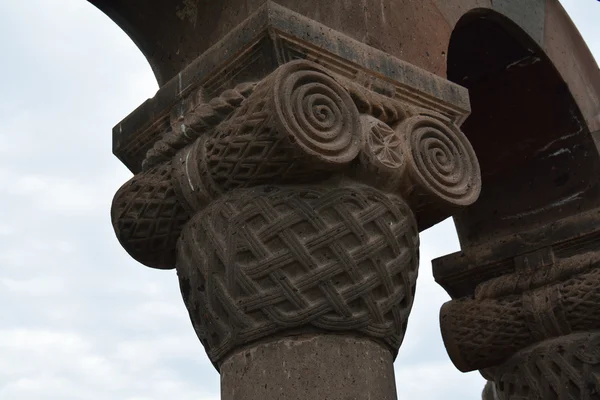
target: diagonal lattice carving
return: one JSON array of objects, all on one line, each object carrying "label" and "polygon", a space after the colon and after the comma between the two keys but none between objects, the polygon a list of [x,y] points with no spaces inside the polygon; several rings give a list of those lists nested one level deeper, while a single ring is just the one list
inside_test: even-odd
[{"label": "diagonal lattice carving", "polygon": [[366,186],[354,185],[350,187],[332,188],[324,186],[296,187],[260,187],[238,190],[224,196],[193,218],[183,231],[178,247],[177,268],[183,297],[195,329],[209,356],[216,364],[235,347],[287,330],[318,329],[329,331],[355,331],[383,341],[396,353],[401,344],[412,305],[418,268],[418,234],[412,212],[400,197],[386,194]]},{"label": "diagonal lattice carving", "polygon": [[518,353],[501,366],[494,369],[496,391],[498,400],[600,400],[600,333],[596,331],[565,336],[543,342]]},{"label": "diagonal lattice carving", "polygon": [[183,227],[189,219],[189,215],[177,200],[171,180],[171,164],[162,164],[142,174],[137,175],[121,187],[114,197],[111,212],[111,218],[116,235],[120,243],[133,258],[146,266],[162,269],[171,269],[175,267],[176,242]]},{"label": "diagonal lattice carving", "polygon": [[217,125],[229,117],[252,92],[255,86],[253,82],[238,84],[235,88],[226,90],[219,96],[214,98],[207,102],[200,102],[171,123],[171,130],[165,132],[162,138],[155,143],[151,149],[147,152],[142,164],[143,170],[147,170],[159,164],[170,160],[179,150],[192,143],[200,136],[212,131]]},{"label": "diagonal lattice carving", "polygon": [[544,339],[566,335],[572,332],[582,332],[600,329],[600,262],[596,260],[588,266],[590,271],[573,276],[562,282],[517,294],[490,299],[464,299],[448,302],[442,307],[441,316],[442,334],[449,354],[455,365],[462,371],[467,371],[491,367],[499,364],[515,353]]}]

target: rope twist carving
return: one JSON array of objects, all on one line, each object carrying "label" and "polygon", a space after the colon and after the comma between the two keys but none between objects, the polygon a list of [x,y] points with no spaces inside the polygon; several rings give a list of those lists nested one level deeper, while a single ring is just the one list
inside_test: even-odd
[{"label": "rope twist carving", "polygon": [[256,85],[252,82],[239,84],[235,88],[225,90],[221,95],[207,102],[202,102],[179,118],[171,123],[172,128],[163,135],[146,154],[145,158],[142,163],[143,170],[148,170],[161,163],[171,160],[179,150],[194,142],[201,135],[211,132],[215,127],[228,118],[253,91]]}]

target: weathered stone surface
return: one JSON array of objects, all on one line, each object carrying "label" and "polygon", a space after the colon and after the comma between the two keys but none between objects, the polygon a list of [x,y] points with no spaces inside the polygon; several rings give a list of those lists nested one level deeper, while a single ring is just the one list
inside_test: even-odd
[{"label": "weathered stone surface", "polygon": [[312,399],[345,400],[349,399],[358,400],[376,399],[381,400],[396,400],[396,392],[392,356],[388,349],[370,340],[358,337],[330,335],[307,335],[278,338],[234,353],[223,362],[221,369],[221,400],[259,400],[272,399],[285,400]]},{"label": "weathered stone surface", "polygon": [[136,175],[125,184],[121,188],[115,195],[111,210],[111,217],[116,235],[122,245],[134,259],[145,265],[161,269],[172,269],[175,263],[176,255],[175,247],[182,229],[189,219],[190,215],[176,198],[174,185],[171,181],[172,176],[170,162],[155,167],[143,174]]},{"label": "weathered stone surface", "polygon": [[546,29],[544,33],[544,50],[566,83],[579,108],[590,132],[600,130],[600,81],[598,77],[600,73],[597,62],[575,25],[560,3],[555,0],[546,0]]},{"label": "weathered stone surface", "polygon": [[[492,298],[462,299],[447,303],[443,307],[441,313],[442,334],[451,357],[456,366],[463,371],[468,371],[497,365],[516,352],[545,339],[567,335],[573,332],[581,332],[600,329],[600,287],[599,256],[596,260],[579,257],[579,268],[585,272],[570,276],[564,272],[565,277],[537,281],[532,274],[523,273],[515,280],[505,276],[498,278],[504,280],[498,285],[513,289],[506,295],[495,293],[488,286],[486,295]],[[522,282],[529,282],[528,288],[520,292],[517,285]],[[548,269],[539,275],[551,276]],[[563,265],[555,268],[563,270]]]},{"label": "weathered stone surface", "polygon": [[[422,79],[411,86],[379,75],[365,66],[357,70],[348,60],[341,63],[298,60],[291,58],[253,81],[237,82],[231,88],[224,82],[215,85],[223,90],[211,98],[205,86],[179,102],[162,124],[164,132],[144,156],[139,173],[115,195],[112,224],[121,243],[135,259],[153,268],[177,268],[182,295],[197,334],[215,367],[221,370],[228,357],[241,348],[256,347],[278,335],[317,334],[317,342],[333,333],[358,336],[378,342],[366,342],[386,355],[379,362],[387,372],[374,381],[373,396],[395,398],[391,364],[403,340],[415,294],[418,265],[418,232],[477,200],[482,187],[477,157],[459,126],[467,111],[461,109],[462,90],[442,82],[448,91],[414,67],[393,63],[383,68],[391,75],[399,65],[406,81],[414,73]],[[354,51],[346,54],[372,62],[356,43],[343,39]],[[329,386],[344,385],[342,377],[328,376]],[[375,371],[361,371],[360,380],[374,379]],[[300,364],[311,361],[306,353],[297,356]],[[352,354],[356,354],[366,339],[359,339]],[[304,381],[298,393],[312,390]],[[164,225],[168,210],[174,217]],[[458,95],[458,105],[447,101]],[[285,357],[293,362],[292,352]]]},{"label": "weathered stone surface", "polygon": [[531,400],[568,399],[594,400],[600,398],[600,334],[596,331],[563,336],[555,339],[542,342],[514,355],[511,359],[502,365],[489,371],[495,380],[496,395],[498,400],[514,400],[526,398]]}]

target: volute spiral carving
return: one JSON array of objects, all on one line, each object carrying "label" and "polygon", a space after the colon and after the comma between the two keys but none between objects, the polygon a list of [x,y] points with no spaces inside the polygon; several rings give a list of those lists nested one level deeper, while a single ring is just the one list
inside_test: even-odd
[{"label": "volute spiral carving", "polygon": [[472,204],[479,196],[481,189],[481,180],[478,162],[475,154],[465,135],[455,126],[451,124],[445,124],[439,120],[429,116],[415,116],[404,121],[399,128],[405,134],[408,147],[409,171],[411,179],[420,191],[424,192],[435,200],[445,202],[451,205],[464,206]]},{"label": "volute spiral carving", "polygon": [[[192,102],[185,113],[172,121],[170,130],[147,154],[143,170],[118,192],[113,203],[113,223],[121,244],[139,261],[153,268],[177,268],[182,294],[197,333],[216,367],[236,348],[270,336],[292,332],[353,332],[383,343],[395,356],[402,341],[415,294],[418,265],[418,227],[412,203],[416,193],[452,207],[469,204],[477,198],[480,178],[477,161],[461,131],[448,120],[419,115],[419,110],[390,95],[378,94],[313,62],[302,60],[286,63],[258,82],[239,85],[206,102]],[[426,206],[415,211],[427,214]]]},{"label": "volute spiral carving", "polygon": [[306,62],[291,62],[278,70],[273,79],[273,113],[277,119],[276,123],[279,130],[290,135],[290,139],[317,162],[322,162],[328,164],[346,164],[353,160],[357,155],[364,142],[364,138],[360,129],[357,109],[348,93],[331,77],[318,68],[307,68]]}]

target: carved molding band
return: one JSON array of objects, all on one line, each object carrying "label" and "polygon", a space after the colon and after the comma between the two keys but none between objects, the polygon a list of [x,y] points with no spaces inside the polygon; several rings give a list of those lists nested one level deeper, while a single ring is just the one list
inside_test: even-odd
[{"label": "carved molding band", "polygon": [[591,332],[564,336],[557,339],[545,341],[516,354],[501,366],[488,372],[494,377],[495,383],[496,398],[491,400],[548,400],[569,399],[594,400],[600,398],[600,332]]},{"label": "carved molding band", "polygon": [[[169,187],[178,199],[164,198],[163,209],[177,208],[178,222],[170,227],[169,237],[176,238],[185,215],[199,212],[220,196],[236,189],[267,184],[316,183],[337,175],[346,175],[365,183],[406,198],[420,222],[429,211],[430,206],[447,216],[454,207],[468,205],[477,199],[480,188],[479,167],[473,150],[458,127],[434,112],[407,106],[395,99],[372,91],[329,72],[313,62],[299,60],[283,65],[258,83],[241,84],[204,103],[201,97],[190,103],[186,112],[172,121],[172,129],[148,153],[143,166],[148,169],[137,175],[132,182],[146,182],[157,187]],[[145,237],[130,232],[142,232],[148,224],[163,224],[162,217],[151,223],[152,212],[139,207],[132,218],[119,211],[128,204],[129,198],[137,198],[138,194],[123,194],[127,189],[136,192],[147,190],[134,185],[121,190],[115,201],[114,225],[122,245],[139,261],[151,267],[174,268],[174,248],[158,250],[155,243],[157,234],[150,230]],[[157,164],[171,161],[172,172],[166,164],[161,167],[164,172],[160,177],[153,171]],[[171,246],[175,241],[171,240],[160,245]],[[152,198],[157,207],[161,198]],[[428,226],[419,222],[419,230]]]},{"label": "carved molding band", "polygon": [[507,274],[491,279],[480,284],[475,288],[475,299],[483,299],[496,298],[512,294],[519,294],[548,285],[555,284],[568,279],[575,275],[586,272],[593,268],[595,257],[600,262],[600,255],[593,256],[589,251],[583,251],[582,253],[562,259],[556,257],[551,249],[545,249],[537,253],[543,253],[547,259],[542,264],[535,267],[519,267],[524,264],[522,261],[526,256],[519,257],[514,261],[518,266],[514,273]]},{"label": "carved molding band", "polygon": [[[387,124],[393,124],[403,120],[417,112],[417,107],[409,105],[394,98],[393,90],[384,90],[380,88],[373,90],[366,87],[346,78],[336,77],[336,80],[347,90],[360,113],[371,116]],[[378,92],[391,92],[388,95]]]},{"label": "carved molding band", "polygon": [[577,332],[582,332],[600,329],[600,262],[596,259],[590,266],[589,272],[576,275],[558,284],[549,285],[522,293],[491,299],[465,299],[448,302],[442,307],[441,316],[442,334],[449,354],[455,365],[462,371],[469,371],[498,365],[511,355],[541,340]]},{"label": "carved molding band", "polygon": [[411,211],[400,197],[386,194],[366,186],[332,188],[328,185],[300,187],[260,187],[238,190],[224,196],[193,218],[184,230],[179,244],[177,269],[183,297],[198,335],[213,362],[217,363],[234,348],[284,330],[316,328],[332,331],[357,331],[385,342],[396,353],[402,341],[413,300],[418,264],[418,233]]}]

